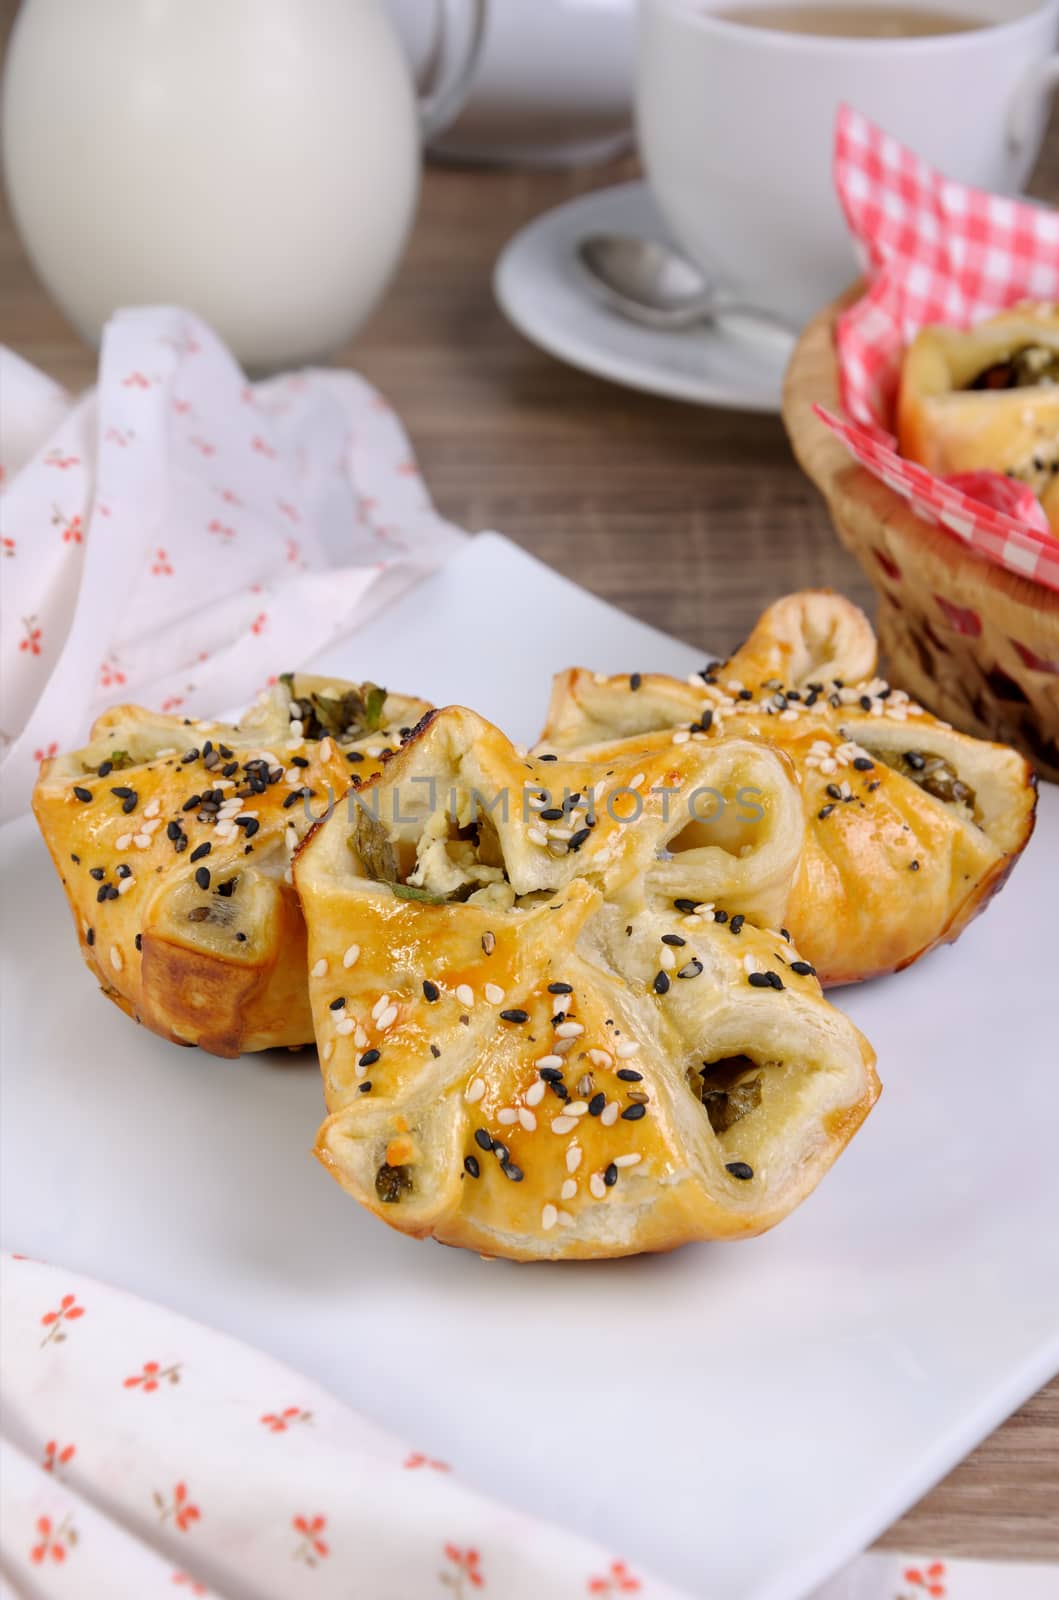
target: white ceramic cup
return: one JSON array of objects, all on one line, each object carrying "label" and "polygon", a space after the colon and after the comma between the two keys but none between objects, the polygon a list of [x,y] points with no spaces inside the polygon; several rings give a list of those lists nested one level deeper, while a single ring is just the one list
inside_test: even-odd
[{"label": "white ceramic cup", "polygon": [[[985,26],[962,33],[885,39],[825,37],[746,26],[717,16],[751,0],[641,0],[636,123],[651,190],[678,242],[706,273],[738,288],[743,298],[804,321],[855,277],[857,262],[832,184],[834,122],[839,104],[848,102],[952,178],[992,192],[1017,193],[1029,174],[1043,138],[1049,89],[1059,82],[1059,0],[895,0],[899,4],[983,19]],[[800,0],[778,0],[795,8]]]},{"label": "white ceramic cup", "polygon": [[[432,142],[432,149],[455,158],[480,162],[551,166],[604,159],[631,143],[637,0],[488,0],[482,46],[462,110]],[[439,7],[420,0],[386,0],[420,84],[429,84],[439,59],[438,40],[445,18]]]}]

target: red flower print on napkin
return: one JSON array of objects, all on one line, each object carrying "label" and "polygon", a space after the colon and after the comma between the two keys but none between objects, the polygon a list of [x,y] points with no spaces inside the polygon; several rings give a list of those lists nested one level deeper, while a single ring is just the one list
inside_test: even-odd
[{"label": "red flower print on napkin", "polygon": [[254,452],[262,455],[267,459],[274,460],[277,456],[277,451],[270,443],[259,435],[255,435],[251,442],[251,447]]},{"label": "red flower print on napkin", "polygon": [[123,387],[145,390],[151,388],[151,380],[141,372],[135,371],[127,376],[122,382]]},{"label": "red flower print on napkin", "polygon": [[452,1588],[459,1600],[467,1593],[466,1584],[473,1588],[485,1588],[485,1580],[480,1568],[480,1553],[475,1549],[462,1550],[453,1544],[446,1544],[444,1548],[445,1557],[452,1565],[452,1569],[439,1573],[439,1581],[444,1585]]},{"label": "red flower print on napkin", "polygon": [[34,751],[34,760],[40,762],[54,758],[58,752],[58,743],[53,741],[49,743],[46,747],[40,748]]},{"label": "red flower print on napkin", "polygon": [[200,1596],[207,1594],[206,1586],[183,1571],[176,1571],[172,1574],[171,1581],[174,1585],[187,1587],[191,1595]]},{"label": "red flower print on napkin", "polygon": [[431,1458],[423,1453],[416,1451],[409,1454],[402,1464],[406,1470],[414,1470],[424,1468],[429,1468],[437,1471],[446,1472],[451,1471],[450,1465],[443,1461]]},{"label": "red flower print on napkin", "polygon": [[[947,1592],[943,1581],[945,1574],[945,1565],[941,1562],[933,1562],[924,1568],[913,1567],[906,1569],[903,1575],[904,1579],[912,1588],[932,1597],[932,1600],[942,1600]],[[895,1600],[910,1600],[905,1596],[898,1596]]]},{"label": "red flower print on napkin", "polygon": [[171,1518],[178,1529],[183,1532],[188,1531],[192,1524],[201,1520],[201,1513],[198,1507],[190,1502],[188,1490],[185,1483],[179,1481],[174,1488],[172,1498],[168,1503],[164,1496],[157,1491],[153,1491],[152,1498],[159,1513],[159,1522],[164,1523]]},{"label": "red flower print on napkin", "polygon": [[36,1530],[41,1540],[30,1548],[30,1560],[38,1566],[49,1560],[56,1563],[64,1563],[68,1552],[77,1542],[77,1533],[70,1516],[64,1516],[58,1524],[54,1524],[51,1518],[45,1515],[37,1519]]},{"label": "red flower print on napkin", "polygon": [[173,568],[166,549],[158,548],[155,553],[155,558],[151,568],[152,575],[173,575]]},{"label": "red flower print on napkin", "polygon": [[74,1455],[76,1448],[72,1443],[60,1448],[55,1440],[46,1443],[42,1465],[43,1471],[54,1472],[60,1467],[67,1465]]},{"label": "red flower print on napkin", "polygon": [[43,464],[65,471],[80,465],[80,458],[75,456],[64,456],[61,450],[53,449],[45,456]]},{"label": "red flower print on napkin", "polygon": [[288,1431],[290,1427],[297,1423],[308,1424],[312,1422],[312,1412],[296,1406],[290,1406],[278,1413],[271,1412],[263,1414],[258,1420],[272,1432],[277,1433]]},{"label": "red flower print on napkin", "polygon": [[236,528],[222,522],[216,518],[212,518],[207,527],[207,531],[219,537],[226,542],[236,537]]},{"label": "red flower print on napkin", "polygon": [[100,686],[105,689],[126,684],[126,675],[122,670],[116,657],[112,654],[100,664]]},{"label": "red flower print on napkin", "polygon": [[641,1582],[629,1569],[624,1561],[616,1560],[611,1563],[606,1575],[590,1577],[587,1584],[587,1591],[591,1594],[608,1596],[636,1592],[641,1589]]},{"label": "red flower print on napkin", "polygon": [[327,1525],[327,1518],[318,1514],[313,1516],[296,1515],[292,1519],[292,1528],[302,1536],[292,1555],[292,1559],[303,1562],[311,1567],[315,1567],[318,1560],[327,1558],[330,1553],[330,1548],[326,1541],[321,1537]]},{"label": "red flower print on napkin", "polygon": [[257,615],[250,627],[250,631],[255,635],[260,635],[264,632],[267,625],[267,614],[263,612]]},{"label": "red flower print on napkin", "polygon": [[163,1381],[176,1385],[180,1380],[181,1363],[173,1363],[163,1369],[158,1362],[149,1361],[144,1364],[140,1373],[125,1378],[122,1386],[126,1388],[140,1388],[143,1393],[151,1393],[158,1389]]},{"label": "red flower print on napkin", "polygon": [[73,1293],[63,1296],[57,1309],[49,1311],[42,1316],[40,1324],[48,1330],[41,1342],[41,1348],[50,1343],[63,1342],[66,1338],[66,1325],[81,1318],[85,1313],[85,1308],[77,1304],[76,1297]]},{"label": "red flower print on napkin", "polygon": [[20,651],[29,653],[35,656],[41,655],[41,647],[42,631],[37,622],[37,617],[33,615],[22,619],[24,630],[24,636],[19,645]]},{"label": "red flower print on napkin", "polygon": [[0,549],[5,557],[13,557],[16,553],[16,541],[12,538],[5,536],[0,539]]}]

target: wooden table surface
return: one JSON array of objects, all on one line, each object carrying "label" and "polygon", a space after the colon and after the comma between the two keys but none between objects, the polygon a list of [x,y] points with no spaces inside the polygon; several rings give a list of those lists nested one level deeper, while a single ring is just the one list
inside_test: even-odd
[{"label": "wooden table surface", "polygon": [[[796,467],[778,418],[682,405],[625,391],[562,366],[523,341],[502,319],[490,292],[491,267],[502,245],[526,221],[574,194],[635,175],[627,161],[602,170],[562,173],[428,171],[412,246],[387,300],[339,363],[353,365],[385,393],[403,417],[436,502],[443,513],[468,529],[497,528],[566,575],[651,624],[715,652],[735,645],[769,599],[794,588],[830,584],[870,607],[870,588],[832,533],[821,500]],[[1059,1384],[1057,1379],[1003,1426],[889,1532],[880,1543],[931,1554],[1059,1560]],[[0,340],[72,388],[90,383],[95,361],[36,282],[0,204]],[[1031,187],[1039,197],[1059,204],[1059,109]],[[0,41],[14,7],[0,0]]]}]

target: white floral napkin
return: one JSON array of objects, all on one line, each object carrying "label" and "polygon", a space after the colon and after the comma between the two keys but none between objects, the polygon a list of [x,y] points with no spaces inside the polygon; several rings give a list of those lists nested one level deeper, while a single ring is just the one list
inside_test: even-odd
[{"label": "white floral napkin", "polygon": [[[214,1600],[351,1600],[450,1599],[549,1600],[636,1595],[641,1600],[691,1600],[616,1553],[491,1502],[460,1484],[457,1462],[440,1461],[376,1428],[305,1377],[263,1353],[163,1308],[61,1268],[10,1255],[0,1271],[0,1349],[3,1371],[0,1452],[0,1565],[12,1595],[45,1600],[161,1600],[183,1594]],[[869,1554],[827,1585],[816,1600],[1056,1600],[1059,1569]]]},{"label": "white floral napkin", "polygon": [[247,701],[279,671],[294,668],[447,558],[464,536],[434,512],[400,422],[380,394],[352,372],[313,370],[251,385],[211,331],[186,311],[163,309],[124,310],[105,329],[97,389],[76,400],[8,350],[0,350],[0,821],[25,809],[40,758],[84,741],[92,717],[121,698],[195,716]]}]

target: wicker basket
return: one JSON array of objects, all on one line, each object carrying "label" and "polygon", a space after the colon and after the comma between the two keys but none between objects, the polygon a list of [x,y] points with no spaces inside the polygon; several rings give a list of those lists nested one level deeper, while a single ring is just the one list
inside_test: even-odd
[{"label": "wicker basket", "polygon": [[954,537],[916,517],[901,497],[854,462],[843,445],[812,412],[815,402],[837,411],[840,403],[834,328],[839,313],[861,292],[856,288],[819,314],[801,335],[786,375],[782,414],[798,461],[824,495],[838,534],[864,567],[878,594],[878,634],[892,680],[961,730],[1017,745],[1047,778],[1059,781],[1059,594],[986,561]]}]

